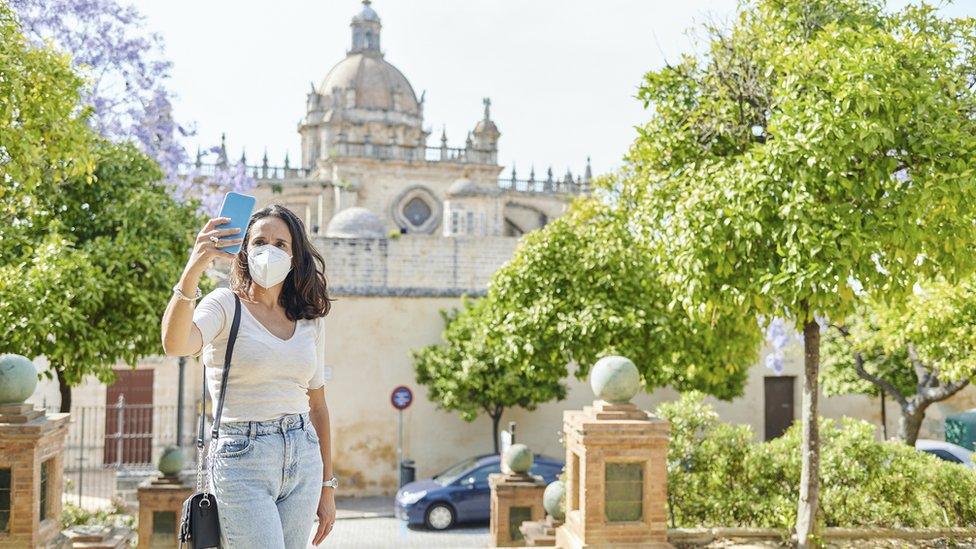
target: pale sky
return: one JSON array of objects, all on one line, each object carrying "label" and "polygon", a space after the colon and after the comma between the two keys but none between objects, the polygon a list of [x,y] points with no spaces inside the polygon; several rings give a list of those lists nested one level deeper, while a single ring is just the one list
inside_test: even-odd
[{"label": "pale sky", "polygon": [[[539,176],[551,164],[558,177],[568,168],[580,174],[589,155],[596,174],[616,168],[647,114],[634,96],[644,73],[696,47],[686,31],[707,18],[726,19],[733,13],[737,0],[373,0],[383,25],[381,45],[387,59],[404,73],[419,96],[426,89],[425,125],[432,133],[427,145],[438,146],[441,128],[446,125],[449,145],[462,148],[466,134],[482,116],[482,97],[492,98],[492,117],[500,128],[499,157],[507,172],[514,162],[523,178],[533,163]],[[342,59],[351,43],[349,21],[361,8],[359,0],[283,0],[275,2],[251,0],[138,0],[133,3],[147,16],[147,27],[163,35],[167,56],[174,64],[170,86],[177,94],[176,112],[179,122],[196,122],[199,138],[190,141],[192,153],[199,141],[204,147],[219,143],[220,132],[226,132],[230,158],[237,159],[245,148],[249,163],[257,163],[266,148],[271,164],[281,164],[287,150],[293,167],[300,164],[300,142],[296,126],[304,114],[305,96],[312,82],[317,87],[331,67]],[[948,15],[976,15],[976,0],[960,0],[942,11]],[[906,0],[892,0],[892,7],[904,5]]]}]

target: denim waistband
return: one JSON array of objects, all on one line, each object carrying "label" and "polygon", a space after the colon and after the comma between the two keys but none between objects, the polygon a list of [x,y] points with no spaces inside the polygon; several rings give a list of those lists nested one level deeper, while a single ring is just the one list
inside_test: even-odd
[{"label": "denim waistband", "polygon": [[218,434],[240,434],[247,435],[252,438],[260,434],[281,433],[294,429],[304,429],[306,424],[310,422],[309,412],[304,412],[287,414],[275,419],[259,421],[246,421],[222,422],[218,429]]}]

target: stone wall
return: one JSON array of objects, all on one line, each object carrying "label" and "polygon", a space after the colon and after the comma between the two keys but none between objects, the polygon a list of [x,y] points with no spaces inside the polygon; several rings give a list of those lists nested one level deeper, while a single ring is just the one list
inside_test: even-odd
[{"label": "stone wall", "polygon": [[476,295],[483,294],[492,273],[511,257],[518,243],[514,237],[445,237],[437,235],[411,235],[393,239],[344,239],[319,237],[314,239],[315,246],[325,255],[327,278],[334,295],[413,296],[455,296],[463,294]]}]

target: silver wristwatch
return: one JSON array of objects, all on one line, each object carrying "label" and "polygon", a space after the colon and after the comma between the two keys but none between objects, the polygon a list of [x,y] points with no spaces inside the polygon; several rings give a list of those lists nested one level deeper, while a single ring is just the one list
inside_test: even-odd
[{"label": "silver wristwatch", "polygon": [[322,487],[330,487],[334,489],[337,489],[338,485],[338,481],[336,477],[334,476],[330,479],[322,482]]}]

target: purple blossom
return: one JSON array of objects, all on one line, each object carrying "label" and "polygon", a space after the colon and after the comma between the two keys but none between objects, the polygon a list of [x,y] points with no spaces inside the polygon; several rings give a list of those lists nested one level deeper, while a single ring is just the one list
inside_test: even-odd
[{"label": "purple blossom", "polygon": [[795,332],[790,324],[782,318],[777,317],[770,320],[765,328],[766,339],[771,349],[765,358],[765,366],[773,371],[778,375],[782,375],[785,355],[785,350],[791,339],[796,337]]},{"label": "purple blossom", "polygon": [[[802,343],[803,339],[801,334],[795,330],[792,322],[780,317],[774,317],[764,327],[766,341],[770,348],[770,352],[765,356],[765,366],[773,371],[780,376],[783,372],[785,356],[785,350],[791,341]],[[814,318],[818,324],[820,333],[825,333],[829,326],[829,320],[824,316],[815,313]],[[760,324],[766,321],[762,318]]]},{"label": "purple blossom", "polygon": [[115,0],[8,0],[17,15],[26,36],[36,44],[51,43],[54,47],[70,53],[74,67],[88,78],[88,85],[83,92],[83,101],[93,107],[94,115],[90,120],[92,127],[103,136],[114,141],[130,140],[144,152],[159,163],[171,193],[176,199],[201,198],[203,212],[214,216],[224,193],[231,190],[246,191],[255,185],[243,167],[221,166],[208,173],[187,174],[189,156],[181,139],[195,134],[195,129],[174,121],[172,105],[175,96],[168,87],[172,63],[163,57],[163,41],[160,35],[146,31],[144,16],[131,6],[122,6]]}]

